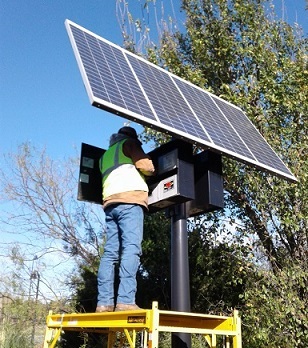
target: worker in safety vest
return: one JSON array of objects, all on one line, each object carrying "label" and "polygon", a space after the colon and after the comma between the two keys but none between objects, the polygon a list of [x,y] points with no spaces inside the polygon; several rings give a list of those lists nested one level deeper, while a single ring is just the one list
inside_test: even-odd
[{"label": "worker in safety vest", "polygon": [[[125,126],[120,129],[117,134],[113,134],[110,139],[110,146],[100,160],[100,168],[102,175],[102,183],[103,205],[106,217],[106,241],[98,272],[98,298],[96,312],[107,312],[140,309],[135,303],[135,298],[137,287],[136,274],[139,266],[141,251],[141,244],[143,237],[144,210],[148,208],[148,188],[144,176],[153,175],[155,170],[150,157],[144,153],[136,132],[134,128]],[[114,288],[115,266],[119,262],[119,286],[117,295],[114,294]]]}]

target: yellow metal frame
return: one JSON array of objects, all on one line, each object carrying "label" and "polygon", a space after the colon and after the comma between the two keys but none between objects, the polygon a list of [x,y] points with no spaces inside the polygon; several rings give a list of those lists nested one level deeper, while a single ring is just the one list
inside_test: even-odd
[{"label": "yellow metal frame", "polygon": [[108,348],[112,348],[116,332],[122,332],[126,338],[129,347],[136,348],[136,333],[142,331],[144,335],[143,344],[143,348],[159,348],[159,332],[182,333],[193,333],[203,335],[210,348],[218,348],[217,343],[217,336],[225,336],[224,344],[223,348],[229,348],[232,341],[232,348],[242,348],[241,337],[241,320],[238,315],[238,311],[235,310],[232,317],[172,311],[158,310],[158,302],[152,302],[152,309],[142,309],[130,311],[96,313],[68,314],[52,314],[51,311],[47,317],[47,322],[45,338],[43,348],[54,348],[62,332],[69,331],[80,331],[87,332],[94,331],[108,334]]}]

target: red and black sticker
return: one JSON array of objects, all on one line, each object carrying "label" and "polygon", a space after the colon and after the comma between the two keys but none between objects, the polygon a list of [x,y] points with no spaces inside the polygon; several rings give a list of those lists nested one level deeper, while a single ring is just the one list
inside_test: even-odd
[{"label": "red and black sticker", "polygon": [[172,181],[165,182],[164,185],[163,189],[165,193],[166,192],[172,190],[174,187],[174,180],[170,180]]}]

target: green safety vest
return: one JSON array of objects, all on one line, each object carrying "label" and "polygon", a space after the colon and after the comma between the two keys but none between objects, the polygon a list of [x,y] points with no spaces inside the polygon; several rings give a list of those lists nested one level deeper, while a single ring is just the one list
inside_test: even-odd
[{"label": "green safety vest", "polygon": [[147,185],[143,176],[136,168],[131,158],[126,156],[123,152],[123,146],[127,138],[112,145],[105,153],[100,160],[100,169],[102,176],[103,198],[104,199],[109,196],[118,193],[137,190],[148,191]]}]

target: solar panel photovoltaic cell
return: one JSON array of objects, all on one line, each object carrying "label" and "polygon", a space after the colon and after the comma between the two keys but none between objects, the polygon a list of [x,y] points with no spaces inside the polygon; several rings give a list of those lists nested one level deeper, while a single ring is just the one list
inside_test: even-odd
[{"label": "solar panel photovoltaic cell", "polygon": [[128,65],[124,54],[106,43],[95,38],[87,33],[83,33],[73,27],[73,32],[76,38],[76,44],[82,61],[89,84],[93,92],[93,96],[101,100],[107,101],[109,103],[142,115],[151,119],[155,118],[131,70]]},{"label": "solar panel photovoltaic cell", "polygon": [[70,21],[66,19],[66,26],[73,49],[91,104],[98,107],[155,129],[192,142],[205,149],[209,148],[248,164],[283,177],[292,181],[297,180],[268,144],[241,109],[214,95],[188,82],[108,41]]},{"label": "solar panel photovoltaic cell", "polygon": [[251,122],[241,110],[236,108],[230,108],[227,103],[216,97],[214,97],[215,101],[224,114],[227,115],[228,119],[236,131],[239,133],[245,144],[249,144],[249,149],[257,161],[261,161],[265,164],[273,167],[281,171],[285,171],[287,169],[282,161],[276,154],[273,150],[270,152],[269,146],[262,136]]},{"label": "solar panel photovoltaic cell", "polygon": [[176,82],[188,102],[191,106],[198,117],[201,123],[207,131],[211,139],[214,144],[232,152],[238,153],[240,155],[253,159],[250,153],[243,142],[228,122],[224,115],[214,102],[209,94],[198,88],[191,88],[191,86],[181,80],[177,79]]},{"label": "solar panel photovoltaic cell", "polygon": [[149,100],[155,111],[161,123],[178,130],[208,141],[208,138],[202,130],[198,121],[189,107],[172,81],[170,76],[143,61],[128,54],[128,58],[136,74],[136,75],[149,98]]}]

